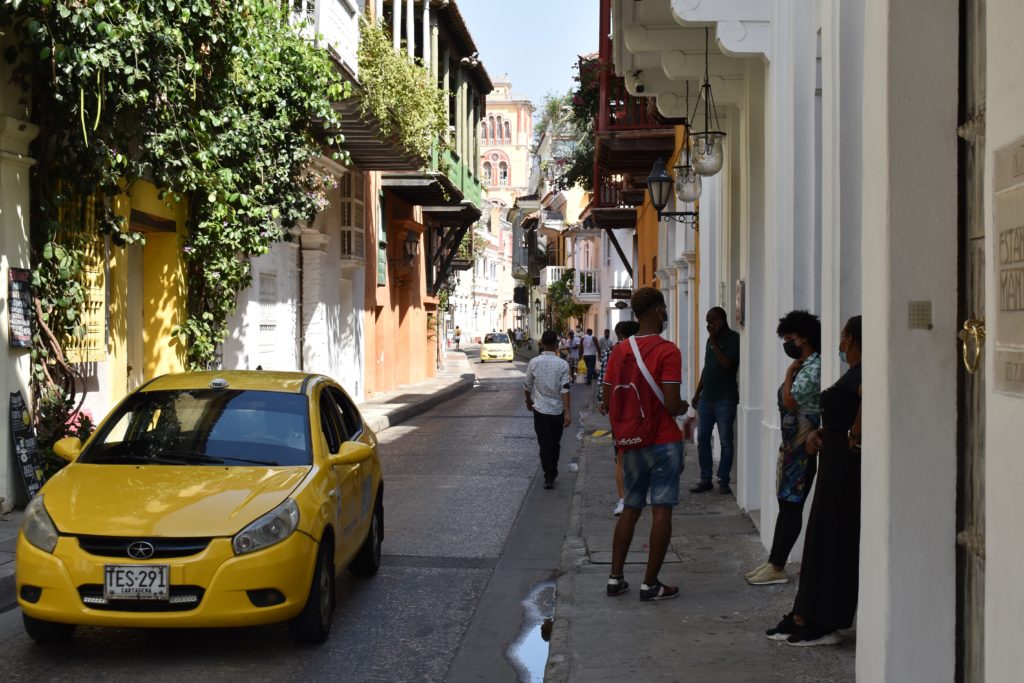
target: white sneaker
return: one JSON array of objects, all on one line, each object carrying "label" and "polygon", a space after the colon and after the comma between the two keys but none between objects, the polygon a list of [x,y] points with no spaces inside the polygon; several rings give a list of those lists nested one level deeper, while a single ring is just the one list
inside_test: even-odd
[{"label": "white sneaker", "polygon": [[613,515],[617,517],[620,516],[624,509],[624,499],[619,499],[613,511]]}]

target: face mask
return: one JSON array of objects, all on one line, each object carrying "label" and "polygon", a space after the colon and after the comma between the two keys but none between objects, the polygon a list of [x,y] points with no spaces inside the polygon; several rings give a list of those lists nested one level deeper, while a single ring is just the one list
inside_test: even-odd
[{"label": "face mask", "polygon": [[794,359],[799,359],[802,354],[801,348],[794,339],[784,342],[783,349],[787,356]]},{"label": "face mask", "polygon": [[839,357],[842,363],[847,364],[848,364],[847,356],[847,352],[843,350],[839,350]]},{"label": "face mask", "polygon": [[668,325],[668,318],[667,313],[663,313],[662,324],[662,332],[663,332],[667,329]]}]

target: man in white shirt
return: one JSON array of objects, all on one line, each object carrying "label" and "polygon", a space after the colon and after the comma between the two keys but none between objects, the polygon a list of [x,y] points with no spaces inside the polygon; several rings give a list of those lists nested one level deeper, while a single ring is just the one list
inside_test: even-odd
[{"label": "man in white shirt", "polygon": [[592,385],[593,380],[597,378],[596,366],[598,351],[598,346],[595,338],[594,338],[592,329],[587,329],[585,334],[582,339],[582,347],[583,357],[587,370],[586,381],[587,385]]},{"label": "man in white shirt", "polygon": [[606,329],[603,336],[598,339],[599,356],[603,358],[605,351],[609,351],[615,345],[610,338],[610,330]]},{"label": "man in white shirt", "polygon": [[533,412],[535,432],[537,437],[541,462],[544,473],[544,489],[551,489],[558,474],[557,468],[560,452],[560,443],[563,431],[571,422],[570,390],[571,386],[569,365],[556,354],[559,342],[557,333],[551,329],[543,333],[541,340],[541,354],[531,359],[527,367],[524,389],[527,409]]}]

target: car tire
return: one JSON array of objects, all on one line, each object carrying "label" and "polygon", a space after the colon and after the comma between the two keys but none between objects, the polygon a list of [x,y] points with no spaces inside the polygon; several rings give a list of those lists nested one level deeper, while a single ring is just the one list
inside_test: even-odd
[{"label": "car tire", "polygon": [[23,623],[25,630],[33,640],[39,643],[50,643],[65,642],[71,639],[76,629],[76,625],[53,622],[37,619],[23,613]]},{"label": "car tire", "polygon": [[377,573],[381,564],[381,547],[384,535],[383,508],[381,497],[378,495],[370,525],[365,539],[357,554],[349,566],[350,573],[356,576],[372,576]]},{"label": "car tire", "polygon": [[327,640],[330,632],[335,604],[335,576],[330,543],[326,540],[321,542],[308,597],[302,612],[289,623],[289,630],[292,638],[296,643],[321,644]]}]

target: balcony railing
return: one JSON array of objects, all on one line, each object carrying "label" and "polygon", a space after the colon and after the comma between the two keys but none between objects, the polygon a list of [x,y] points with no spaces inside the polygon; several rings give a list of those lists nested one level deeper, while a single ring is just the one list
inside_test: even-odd
[{"label": "balcony railing", "polygon": [[600,298],[600,270],[579,270],[575,272],[574,292],[578,299],[585,299]]},{"label": "balcony railing", "polygon": [[541,271],[540,278],[540,286],[545,288],[561,280],[565,272],[566,267],[548,266]]},{"label": "balcony railing", "polygon": [[292,21],[299,24],[303,24],[302,35],[310,40],[315,40],[320,33],[324,45],[335,52],[345,65],[353,74],[358,75],[358,64],[357,51],[359,42],[358,7],[354,0],[292,0],[290,4]]},{"label": "balcony railing", "polygon": [[666,128],[666,124],[659,122],[651,110],[652,98],[631,96],[628,92],[623,78],[606,75],[602,80],[602,87],[605,91],[601,98],[601,108],[598,121],[598,132]]}]

